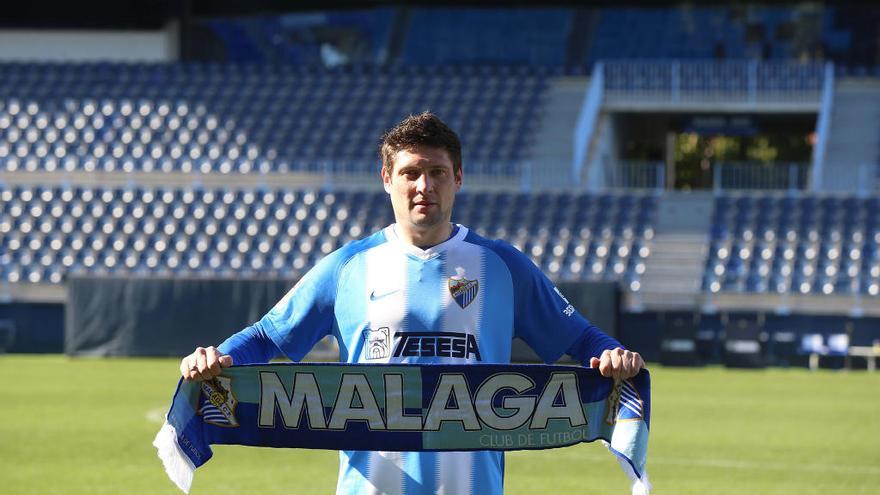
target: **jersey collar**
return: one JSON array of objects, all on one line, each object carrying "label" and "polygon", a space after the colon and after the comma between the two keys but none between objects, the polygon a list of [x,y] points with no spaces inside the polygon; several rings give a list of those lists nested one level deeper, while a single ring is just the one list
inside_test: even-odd
[{"label": "jersey collar", "polygon": [[462,241],[466,237],[468,230],[465,226],[458,224],[453,224],[456,231],[450,238],[441,243],[426,249],[410,244],[402,240],[398,235],[395,228],[396,224],[392,224],[384,229],[386,238],[406,253],[424,260],[430,259],[451,248]]}]

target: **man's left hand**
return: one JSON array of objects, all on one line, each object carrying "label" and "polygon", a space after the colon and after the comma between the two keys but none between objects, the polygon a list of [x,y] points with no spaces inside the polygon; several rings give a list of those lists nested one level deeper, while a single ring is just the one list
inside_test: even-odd
[{"label": "man's left hand", "polygon": [[631,378],[637,374],[644,366],[644,362],[639,353],[626,350],[618,347],[612,350],[604,350],[600,357],[592,357],[590,360],[590,368],[597,368],[603,377],[618,379],[626,379]]}]

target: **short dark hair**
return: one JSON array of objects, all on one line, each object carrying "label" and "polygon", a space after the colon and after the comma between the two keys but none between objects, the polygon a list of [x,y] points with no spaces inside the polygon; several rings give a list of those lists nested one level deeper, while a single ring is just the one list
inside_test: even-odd
[{"label": "short dark hair", "polygon": [[426,111],[420,114],[409,116],[385,133],[379,151],[379,155],[382,161],[382,166],[389,174],[393,169],[393,159],[395,154],[402,150],[411,150],[418,146],[426,146],[446,150],[452,162],[454,175],[462,169],[461,145],[458,135],[433,113]]}]

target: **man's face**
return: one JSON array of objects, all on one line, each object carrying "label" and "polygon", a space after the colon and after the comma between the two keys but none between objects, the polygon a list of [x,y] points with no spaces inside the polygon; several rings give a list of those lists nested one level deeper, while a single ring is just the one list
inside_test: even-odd
[{"label": "man's face", "polygon": [[450,221],[455,194],[460,190],[462,182],[462,174],[460,170],[456,175],[453,171],[453,164],[446,150],[439,148],[421,146],[408,150],[398,151],[393,158],[393,168],[390,173],[383,167],[382,176],[385,189],[390,195],[396,222],[403,227],[424,233],[436,228],[445,228]]}]

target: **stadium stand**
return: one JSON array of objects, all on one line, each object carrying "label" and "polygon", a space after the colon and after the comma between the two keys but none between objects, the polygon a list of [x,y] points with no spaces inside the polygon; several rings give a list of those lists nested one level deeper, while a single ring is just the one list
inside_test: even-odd
[{"label": "stadium stand", "polygon": [[429,68],[337,70],[283,66],[204,64],[77,64],[0,63],[0,170],[132,171],[231,172],[305,171],[375,172],[378,137],[401,118],[414,111],[432,109],[462,133],[469,173],[514,174],[529,153],[546,83],[544,73],[527,68],[495,67]]},{"label": "stadium stand", "polygon": [[588,63],[606,59],[732,59],[785,60],[798,59],[845,58],[851,49],[852,27],[836,23],[837,13],[834,7],[827,7],[822,10],[784,6],[751,5],[747,6],[694,7],[673,9],[665,8],[614,8],[602,9],[589,57]]},{"label": "stadium stand", "polygon": [[876,197],[804,195],[798,196],[746,193],[738,195],[722,195],[716,198],[703,289],[712,292],[728,291],[767,293],[863,294],[873,296],[880,294],[880,254],[877,249],[880,238],[880,200]]},{"label": "stadium stand", "polygon": [[420,8],[413,11],[409,25],[407,41],[401,57],[402,63],[410,65],[427,65],[480,63],[507,64],[527,64],[531,66],[561,66],[566,63],[566,44],[570,31],[573,14],[570,9],[480,9]]},{"label": "stadium stand", "polygon": [[[530,8],[526,9],[506,9],[427,7],[403,9],[384,8],[341,12],[320,12],[206,20],[204,24],[224,42],[228,62],[256,62],[330,66],[350,63],[372,65],[390,62],[400,66],[423,66],[489,64],[526,65],[542,67],[560,67],[566,63],[566,49],[574,15],[571,9]],[[397,29],[402,39],[395,47],[392,39]]]},{"label": "stadium stand", "polygon": [[[396,12],[388,7],[379,9],[301,13],[290,13],[273,16],[264,15],[246,18],[221,18],[205,20],[204,24],[222,40],[226,47],[226,61],[237,63],[251,63],[288,64],[303,66],[342,63],[377,64],[384,62]],[[345,54],[338,53],[336,46],[345,49]]]},{"label": "stadium stand", "polygon": [[[860,77],[880,75],[876,43],[880,10],[856,4],[828,5],[802,4],[780,5],[733,5],[712,6],[573,8],[549,8],[505,9],[424,7],[386,8],[213,18],[202,22],[222,43],[226,62],[335,66],[340,64],[395,65],[524,64],[583,76],[597,60],[620,59],[659,60],[766,60],[834,61],[839,74]],[[424,40],[443,40],[435,44]]]},{"label": "stadium stand", "polygon": [[[552,86],[563,79],[571,92],[556,101],[559,148],[570,145],[570,131],[560,109],[578,112],[592,64],[604,60],[604,97],[631,102],[642,94],[657,95],[673,114],[685,107],[669,95],[683,93],[689,103],[705,92],[728,104],[737,93],[761,106],[769,98],[820,95],[825,79],[823,60],[835,60],[837,75],[864,78],[880,75],[875,64],[879,9],[853,14],[853,6],[728,6],[713,7],[522,9],[385,8],[199,20],[222,42],[225,62],[149,63],[0,62],[0,292],[3,297],[29,284],[61,287],[69,275],[124,275],[176,277],[298,276],[325,253],[393,221],[384,193],[327,180],[323,187],[271,183],[273,178],[299,174],[376,175],[378,136],[406,114],[431,108],[462,135],[467,176],[512,177],[524,170],[567,178],[554,163],[530,163]],[[714,205],[708,230],[703,223],[694,235],[709,246],[695,269],[693,307],[670,309],[683,315],[632,305],[621,326],[637,329],[624,337],[660,350],[659,336],[679,320],[692,331],[698,362],[724,362],[729,311],[750,311],[748,328],[766,364],[800,363],[803,335],[849,335],[850,345],[870,346],[880,337],[871,306],[880,294],[880,199],[874,194],[780,191],[730,193],[723,183],[705,203]],[[658,209],[676,193],[657,180],[651,192],[602,184],[586,193],[570,184],[525,192],[513,180],[489,191],[464,190],[458,197],[454,219],[485,235],[510,240],[556,281],[613,281],[628,295],[646,296],[648,257],[663,258]],[[846,298],[807,315],[790,313],[780,299],[791,296],[808,300]],[[809,187],[808,163],[792,189]],[[743,296],[719,311],[716,305],[723,296]],[[616,146],[628,138],[608,133]],[[773,301],[757,309],[758,298]],[[749,181],[738,187],[762,188]]]},{"label": "stadium stand", "polygon": [[[267,274],[296,276],[342,244],[393,223],[385,192],[298,190],[280,189],[78,186],[0,186],[0,281],[61,284],[68,274],[209,275]],[[549,274],[558,280],[617,280],[632,284],[644,270],[644,259],[649,255],[655,197],[636,193],[600,194],[548,193],[536,196],[509,192],[490,193],[460,193],[455,218],[484,234],[509,239]]]}]

